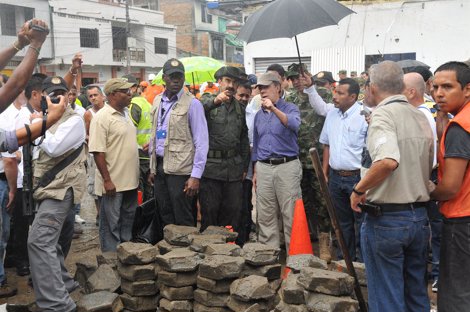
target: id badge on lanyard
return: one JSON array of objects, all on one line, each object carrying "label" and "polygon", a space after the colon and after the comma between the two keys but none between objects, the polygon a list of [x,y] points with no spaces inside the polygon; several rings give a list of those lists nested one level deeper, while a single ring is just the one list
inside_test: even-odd
[{"label": "id badge on lanyard", "polygon": [[165,130],[157,130],[156,135],[158,140],[159,139],[166,139],[167,135],[167,131]]},{"label": "id badge on lanyard", "polygon": [[[165,112],[162,105],[160,108],[161,112],[160,116],[160,128],[162,128],[165,120],[168,115],[171,111],[173,107],[174,104],[172,104]],[[167,130],[161,129],[159,131],[158,129],[156,133],[157,139],[166,139],[167,135]]]}]

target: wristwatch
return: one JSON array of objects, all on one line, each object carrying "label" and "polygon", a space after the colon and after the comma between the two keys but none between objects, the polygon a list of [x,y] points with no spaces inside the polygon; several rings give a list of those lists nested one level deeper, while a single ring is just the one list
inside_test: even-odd
[{"label": "wristwatch", "polygon": [[365,194],[367,192],[361,192],[356,189],[357,182],[353,187],[352,191],[358,195],[361,196]]}]

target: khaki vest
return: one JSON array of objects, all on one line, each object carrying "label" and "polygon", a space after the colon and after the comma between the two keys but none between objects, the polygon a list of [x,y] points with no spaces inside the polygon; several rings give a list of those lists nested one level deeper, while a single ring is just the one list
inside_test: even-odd
[{"label": "khaki vest", "polygon": [[[79,204],[84,193],[86,185],[86,173],[85,169],[86,155],[86,149],[84,148],[79,156],[67,167],[57,174],[54,180],[44,188],[40,187],[34,192],[34,199],[38,201],[49,199],[63,200],[67,189],[71,187],[73,188],[74,204]],[[33,163],[34,168],[33,171],[33,185],[36,186],[39,180],[43,175],[71,153],[73,153],[73,150],[68,151],[63,155],[56,157],[51,157],[40,149],[38,158]],[[78,115],[69,105],[60,120],[49,129],[49,132],[54,133],[56,132],[59,126],[73,116]]]},{"label": "khaki vest", "polygon": [[[181,175],[190,175],[192,171],[195,151],[191,130],[189,124],[189,120],[188,113],[193,97],[189,92],[184,92],[181,97],[174,105],[170,114],[168,123],[167,136],[164,145],[164,171],[166,174]],[[158,95],[155,99],[152,111],[152,137],[150,142],[151,148],[151,158],[150,167],[152,173],[156,173],[156,165],[155,142],[159,110],[161,103],[162,95]]]}]

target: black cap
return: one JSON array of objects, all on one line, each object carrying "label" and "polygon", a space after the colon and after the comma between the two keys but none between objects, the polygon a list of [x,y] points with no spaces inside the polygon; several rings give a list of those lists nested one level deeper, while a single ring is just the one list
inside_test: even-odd
[{"label": "black cap", "polygon": [[242,81],[246,81],[247,79],[247,75],[238,68],[233,66],[223,66],[215,72],[214,76],[217,81],[223,77],[228,77],[237,80]]},{"label": "black cap", "polygon": [[184,74],[185,72],[185,70],[184,65],[177,59],[173,58],[168,60],[167,60],[163,66],[163,74],[170,75],[178,72]]},{"label": "black cap", "polygon": [[68,92],[69,90],[65,81],[62,77],[56,76],[52,76],[54,77],[49,77],[45,78],[42,84],[42,90],[49,94],[50,93],[60,90]]},{"label": "black cap", "polygon": [[252,85],[256,85],[257,83],[257,76],[253,74],[249,74],[247,78],[250,84]]},{"label": "black cap", "polygon": [[331,83],[332,83],[336,82],[333,77],[332,73],[328,71],[322,71],[318,73],[313,77],[314,79],[314,81],[325,81]]},{"label": "black cap", "polygon": [[137,85],[138,83],[137,79],[131,74],[129,74],[122,76],[123,79],[127,79],[128,84],[129,83],[133,83],[131,84]]}]

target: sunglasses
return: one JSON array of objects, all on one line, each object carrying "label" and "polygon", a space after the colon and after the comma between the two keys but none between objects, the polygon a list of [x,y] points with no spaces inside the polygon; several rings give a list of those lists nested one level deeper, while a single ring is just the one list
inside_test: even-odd
[{"label": "sunglasses", "polygon": [[131,95],[131,90],[129,89],[120,89],[116,90],[113,92],[125,93],[123,94]]}]

